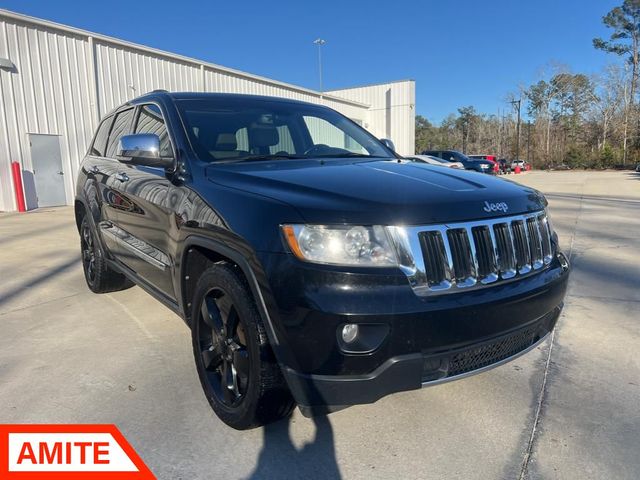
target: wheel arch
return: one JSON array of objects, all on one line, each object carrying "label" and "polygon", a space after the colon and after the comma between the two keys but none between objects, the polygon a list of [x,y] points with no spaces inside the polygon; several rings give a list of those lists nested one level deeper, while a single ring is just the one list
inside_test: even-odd
[{"label": "wheel arch", "polygon": [[247,255],[216,240],[195,235],[185,239],[178,270],[179,280],[179,297],[184,320],[190,326],[191,295],[192,295],[199,276],[206,269],[208,264],[222,261],[231,263],[236,266],[246,281],[266,329],[271,346],[280,365],[294,366],[292,354],[285,348],[278,333],[275,317],[278,313],[270,311],[267,305],[274,305],[264,276],[256,273],[257,268],[253,267],[247,259]]},{"label": "wheel arch", "polygon": [[77,198],[75,199],[74,206],[74,210],[76,226],[79,233],[80,232],[82,221],[84,217],[87,213],[87,208],[83,201]]}]

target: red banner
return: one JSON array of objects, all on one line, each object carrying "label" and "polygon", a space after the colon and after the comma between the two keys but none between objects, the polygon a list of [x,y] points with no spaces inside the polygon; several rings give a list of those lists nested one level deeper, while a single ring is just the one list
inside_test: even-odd
[{"label": "red banner", "polygon": [[139,480],[156,479],[153,474],[120,432],[115,425],[63,425],[47,424],[45,425],[0,425],[0,479],[5,480],[60,480],[64,479],[103,480]]}]

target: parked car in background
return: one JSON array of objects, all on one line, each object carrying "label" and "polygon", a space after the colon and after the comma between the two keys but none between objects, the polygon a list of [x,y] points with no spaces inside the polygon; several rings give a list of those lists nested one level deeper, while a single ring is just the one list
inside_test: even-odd
[{"label": "parked car in background", "polygon": [[513,160],[511,163],[511,170],[513,171],[519,166],[522,171],[525,171],[525,161],[523,160]]},{"label": "parked car in background", "polygon": [[640,173],[640,165],[639,163],[636,167],[635,171],[639,173]]},{"label": "parked car in background", "polygon": [[423,155],[427,155],[440,158],[450,162],[461,162],[466,170],[472,170],[483,173],[494,174],[493,168],[494,162],[486,160],[475,160],[471,159],[462,153],[454,150],[427,150],[420,153]]},{"label": "parked car in background", "polygon": [[404,157],[410,160],[423,163],[427,163],[432,165],[443,166],[447,167],[452,168],[464,169],[464,165],[460,162],[450,161],[445,160],[441,158],[428,155],[415,155]]},{"label": "parked car in background", "polygon": [[497,161],[498,166],[500,175],[501,174],[511,174],[510,163],[507,159],[502,158]]},{"label": "parked car in background", "polygon": [[471,155],[468,155],[469,158],[475,160],[486,160],[490,161],[495,162],[498,160],[496,155],[480,154],[475,154]]}]

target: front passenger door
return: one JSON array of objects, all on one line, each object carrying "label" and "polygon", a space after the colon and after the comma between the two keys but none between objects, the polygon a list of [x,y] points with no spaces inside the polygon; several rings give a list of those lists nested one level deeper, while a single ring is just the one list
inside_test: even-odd
[{"label": "front passenger door", "polygon": [[[174,188],[164,169],[119,163],[121,178],[119,192],[129,206],[118,211],[118,226],[126,236],[124,240],[126,250],[120,260],[143,280],[149,283],[171,300],[175,299],[175,295],[172,278],[173,263],[168,253],[172,230],[175,226],[170,210],[166,207],[168,193]],[[132,133],[152,133],[160,137],[160,156],[175,158],[172,145],[162,112],[156,104],[145,104],[137,107]]]}]

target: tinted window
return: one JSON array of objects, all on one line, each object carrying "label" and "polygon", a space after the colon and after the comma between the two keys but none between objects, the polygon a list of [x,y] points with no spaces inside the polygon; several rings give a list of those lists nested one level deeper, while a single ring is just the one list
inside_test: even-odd
[{"label": "tinted window", "polygon": [[172,149],[166,126],[160,110],[158,106],[152,104],[140,106],[135,132],[136,133],[148,133],[157,135],[160,140],[160,155],[164,157],[173,157]]},{"label": "tinted window", "polygon": [[310,116],[303,116],[305,123],[314,144],[317,145],[327,145],[344,149],[356,153],[366,153],[366,150],[355,140],[348,134],[336,126],[321,118]]},{"label": "tinted window", "polygon": [[180,100],[176,102],[190,140],[200,159],[205,161],[230,160],[245,160],[277,154],[298,158],[336,158],[352,156],[389,157],[395,156],[373,136],[337,112],[322,106],[293,102],[228,97]]},{"label": "tinted window", "polygon": [[128,109],[128,110],[118,113],[115,118],[109,137],[106,155],[107,157],[114,158],[117,152],[118,144],[120,137],[129,133],[129,129],[133,115],[133,109]]},{"label": "tinted window", "polygon": [[[296,151],[290,131],[287,125],[276,126],[278,134],[278,143],[269,147],[269,154],[280,154],[284,153],[292,155],[295,155]],[[236,143],[238,151],[248,152],[250,149],[249,145],[248,130],[247,128],[241,128],[235,133],[236,139]]]},{"label": "tinted window", "polygon": [[105,153],[106,144],[109,131],[113,117],[109,117],[104,119],[98,128],[93,142],[90,151],[90,155],[98,156],[103,157]]}]

